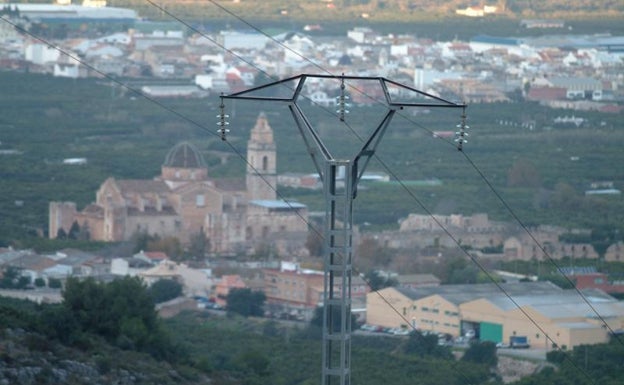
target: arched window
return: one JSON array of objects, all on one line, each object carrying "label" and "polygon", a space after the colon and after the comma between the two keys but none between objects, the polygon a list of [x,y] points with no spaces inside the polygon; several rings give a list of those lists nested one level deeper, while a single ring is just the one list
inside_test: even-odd
[{"label": "arched window", "polygon": [[262,170],[266,171],[268,168],[268,157],[266,156],[265,155],[262,159]]}]

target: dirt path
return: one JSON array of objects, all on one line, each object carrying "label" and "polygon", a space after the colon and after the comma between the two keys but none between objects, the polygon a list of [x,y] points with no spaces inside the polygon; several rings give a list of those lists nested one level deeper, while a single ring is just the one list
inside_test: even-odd
[{"label": "dirt path", "polygon": [[507,356],[499,355],[498,360],[497,372],[501,377],[504,383],[508,383],[516,381],[526,376],[533,374],[536,370],[545,364],[541,362],[535,362],[516,358]]}]

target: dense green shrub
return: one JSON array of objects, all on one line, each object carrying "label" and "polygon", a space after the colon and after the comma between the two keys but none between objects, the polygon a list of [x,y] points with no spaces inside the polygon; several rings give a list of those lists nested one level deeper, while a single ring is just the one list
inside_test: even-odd
[{"label": "dense green shrub", "polygon": [[462,357],[462,361],[471,362],[479,364],[483,364],[489,367],[494,367],[498,364],[497,349],[495,343],[488,341],[478,341],[470,343],[468,350],[467,349]]},{"label": "dense green shrub", "polygon": [[266,295],[261,291],[255,291],[248,288],[236,288],[231,290],[230,290],[226,298],[227,304],[226,308],[228,312],[239,314],[245,317],[254,316],[264,316],[264,303],[266,300]]},{"label": "dense green shrub", "polygon": [[178,297],[183,293],[183,288],[181,284],[175,280],[171,279],[160,279],[152,284],[149,288],[148,292],[153,300],[156,304],[164,302]]}]

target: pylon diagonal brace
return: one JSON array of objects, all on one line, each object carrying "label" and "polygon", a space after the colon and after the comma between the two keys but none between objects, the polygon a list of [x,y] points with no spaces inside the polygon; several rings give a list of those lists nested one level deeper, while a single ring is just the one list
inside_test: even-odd
[{"label": "pylon diagonal brace", "polygon": [[[357,193],[357,186],[372,156],[374,156],[376,149],[384,135],[396,111],[395,109],[390,109],[386,114],[383,120],[369,137],[353,160],[353,169],[354,173],[352,190],[353,194],[353,198],[355,198]],[[363,166],[359,166],[359,161],[363,158]]]},{"label": "pylon diagonal brace", "polygon": [[[330,152],[322,142],[318,134],[311,125],[299,107],[296,103],[293,103],[288,106],[303,139],[309,154],[316,168],[322,183],[325,179],[325,170],[319,159],[317,157],[317,149],[323,156],[325,162],[333,158]],[[312,138],[312,140],[316,146],[316,148],[312,146],[306,134],[306,130]]]},{"label": "pylon diagonal brace", "polygon": [[[384,93],[388,102],[388,105],[392,107],[450,107],[452,108],[465,107],[465,104],[458,104],[414,88],[385,78],[382,78],[382,88],[384,89]],[[425,97],[431,99],[438,101],[440,103],[397,103],[393,102],[391,97],[387,89],[387,84],[391,84],[400,88],[405,89]]]},{"label": "pylon diagonal brace", "polygon": [[[267,101],[295,102],[300,94],[307,76],[305,74],[296,76],[269,83],[227,95],[221,96],[226,99],[262,100]],[[295,89],[291,89],[293,93],[290,98],[285,98],[269,96],[256,96],[252,94],[256,92],[265,89],[273,88],[280,85],[284,85],[295,80],[299,80]]]}]

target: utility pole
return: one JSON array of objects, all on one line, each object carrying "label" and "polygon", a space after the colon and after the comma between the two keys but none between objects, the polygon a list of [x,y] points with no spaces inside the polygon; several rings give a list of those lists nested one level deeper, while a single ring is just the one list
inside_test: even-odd
[{"label": "utility pole", "polygon": [[[463,108],[462,121],[456,140],[460,151],[465,141],[465,104],[455,103],[381,77],[315,75],[303,74],[228,95],[221,95],[220,130],[221,138],[226,141],[226,117],[223,99],[239,99],[287,103],[290,111],[322,182],[325,201],[324,246],[324,282],[322,348],[322,385],[351,385],[351,285],[353,269],[353,202],[357,193],[357,186],[369,162],[396,112],[406,107],[432,107]],[[362,145],[353,158],[339,159],[333,156],[307,118],[297,102],[304,97],[306,79],[338,82],[340,92],[336,104],[337,108],[336,115],[344,123],[348,98],[345,82],[360,84],[368,82],[380,88],[382,98],[373,102],[386,106],[386,112],[373,132],[362,140]],[[413,97],[406,102],[395,101],[391,95],[398,93],[411,93]]]}]

